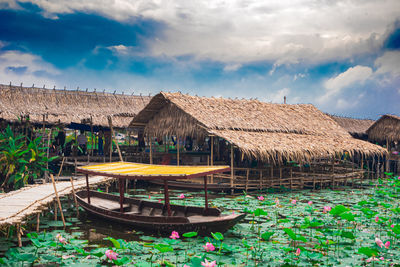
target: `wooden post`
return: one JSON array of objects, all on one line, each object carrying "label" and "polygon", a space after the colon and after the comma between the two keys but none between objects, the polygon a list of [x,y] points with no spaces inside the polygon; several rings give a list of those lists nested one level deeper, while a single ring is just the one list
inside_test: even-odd
[{"label": "wooden post", "polygon": [[21,232],[21,223],[17,223],[17,230],[16,228],[17,233],[18,247],[22,247]]},{"label": "wooden post", "polygon": [[231,144],[231,177],[230,184],[231,188],[233,188],[234,174],[234,148],[232,142]]},{"label": "wooden post", "polygon": [[[214,164],[214,136],[211,136],[211,166],[215,165]],[[209,182],[213,183],[213,180],[214,176],[215,175],[211,174],[211,181]]]},{"label": "wooden post", "polygon": [[150,164],[153,164],[153,160],[152,149],[152,138],[149,137],[149,150]]},{"label": "wooden post", "polygon": [[260,191],[263,187],[263,173],[262,169],[260,170],[259,171],[259,175],[260,173],[259,180],[260,178],[259,185],[259,189]]},{"label": "wooden post", "polygon": [[164,204],[165,204],[167,208],[168,216],[171,216],[172,215],[170,205],[169,198],[168,181],[166,180],[164,180]]},{"label": "wooden post", "polygon": [[293,168],[291,165],[290,170],[290,188],[292,191],[293,187],[293,180],[292,182],[293,178]]},{"label": "wooden post", "polygon": [[246,173],[246,177],[245,190],[246,194],[247,193],[248,187],[249,172],[250,170],[251,169],[247,168]]},{"label": "wooden post", "polygon": [[61,204],[58,194],[56,187],[54,178],[52,174],[50,174],[50,175],[53,185],[56,197],[60,211],[62,220],[63,222],[64,227],[66,227],[65,221],[63,213]]},{"label": "wooden post", "polygon": [[92,116],[90,116],[90,122],[91,138],[91,156],[93,156],[94,152],[95,137],[94,139],[93,136],[93,123]]},{"label": "wooden post", "polygon": [[123,208],[124,196],[124,180],[126,179],[119,179],[118,182],[119,186],[120,200],[120,212],[122,213],[124,212]]},{"label": "wooden post", "polygon": [[271,165],[270,172],[270,176],[271,180],[270,183],[270,187],[272,187],[273,181],[273,177],[274,171],[272,163]]},{"label": "wooden post", "polygon": [[279,185],[281,189],[282,183],[282,179],[283,175],[282,171],[283,173],[281,165],[279,163]]},{"label": "wooden post", "polygon": [[180,142],[179,142],[180,140],[178,136],[176,137],[177,139],[177,166],[181,165],[180,164]]},{"label": "wooden post", "polygon": [[86,174],[86,182],[87,194],[88,204],[92,203],[90,201],[90,190],[89,183],[88,174]]},{"label": "wooden post", "polygon": [[65,159],[65,157],[63,157],[61,165],[59,171],[57,175],[57,178],[56,178],[58,182],[59,178],[59,177],[62,171],[63,166]]},{"label": "wooden post", "polygon": [[54,201],[54,219],[56,222],[58,217],[57,214],[57,203],[58,202]]},{"label": "wooden post", "polygon": [[38,212],[37,215],[36,228],[36,232],[39,232],[40,228],[40,212]]},{"label": "wooden post", "polygon": [[205,210],[208,211],[208,199],[207,184],[207,176],[204,176],[204,183],[205,199]]},{"label": "wooden post", "polygon": [[[49,154],[50,142],[52,132],[52,128],[51,128],[49,133],[48,135],[47,150],[47,158],[49,158]],[[48,177],[48,173],[49,172],[45,171],[45,182],[48,182],[49,181]],[[46,162],[46,167],[48,170],[48,162]]]},{"label": "wooden post", "polygon": [[[72,191],[73,196],[75,205],[76,207],[77,213],[77,217],[79,217],[79,208],[77,200],[75,193],[75,191],[72,177],[70,177],[70,179]],[[88,195],[89,197],[89,194]]]},{"label": "wooden post", "polygon": [[[112,147],[112,143],[113,139],[115,139],[115,135],[113,130],[112,121],[112,117],[110,116],[109,115],[108,120],[111,133],[111,142],[110,147]],[[121,153],[118,142],[116,139],[115,142],[117,149],[120,161],[123,162],[122,154]],[[111,161],[111,156],[112,148],[110,150],[110,163]]]}]

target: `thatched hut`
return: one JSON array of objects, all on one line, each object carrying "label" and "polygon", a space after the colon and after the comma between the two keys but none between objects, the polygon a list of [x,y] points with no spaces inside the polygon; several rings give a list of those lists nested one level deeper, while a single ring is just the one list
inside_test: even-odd
[{"label": "thatched hut", "polygon": [[368,140],[368,136],[367,131],[371,125],[375,122],[374,120],[366,119],[358,119],[346,117],[332,115],[328,115],[355,138],[361,139],[364,140]]},{"label": "thatched hut", "polygon": [[[152,98],[148,105],[135,116],[131,123],[131,127],[143,127],[147,136],[162,138],[166,136],[176,136],[181,139],[189,136],[199,139],[209,136],[224,139],[232,145],[242,158],[254,159],[269,164],[272,173],[273,166],[282,166],[288,162],[294,161],[298,163],[311,162],[315,159],[327,159],[340,158],[346,150],[350,156],[356,155],[382,155],[386,153],[385,149],[370,143],[355,139],[331,118],[310,104],[302,104],[296,105],[267,103],[256,100],[236,100],[220,98],[209,98],[185,95],[178,93],[169,93],[161,92]],[[280,181],[282,177],[282,170],[280,170]],[[246,177],[249,180],[249,170]],[[235,178],[232,172],[231,179]]]},{"label": "thatched hut", "polygon": [[8,121],[17,121],[22,117],[29,116],[30,123],[39,124],[61,124],[68,125],[71,123],[82,123],[87,124],[91,123],[96,126],[103,126],[108,127],[108,117],[112,116],[112,122],[114,127],[123,128],[127,127],[132,118],[149,102],[150,96],[140,96],[115,94],[100,92],[92,92],[49,89],[4,85],[0,85],[0,119]]}]

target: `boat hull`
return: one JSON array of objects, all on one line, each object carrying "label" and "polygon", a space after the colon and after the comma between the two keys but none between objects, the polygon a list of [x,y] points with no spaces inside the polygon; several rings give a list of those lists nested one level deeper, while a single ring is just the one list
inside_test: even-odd
[{"label": "boat hull", "polygon": [[[103,219],[126,225],[132,226],[137,230],[141,230],[154,233],[166,233],[170,234],[173,230],[181,233],[194,231],[202,235],[207,235],[211,232],[224,232],[233,226],[245,217],[245,214],[241,214],[221,215],[219,210],[214,208],[205,209],[198,207],[192,207],[176,205],[171,205],[172,216],[167,216],[166,208],[162,203],[158,203],[131,198],[124,198],[124,213],[119,212],[119,196],[94,191],[90,191],[90,195],[91,203],[88,203],[87,196],[87,191],[81,191],[76,193],[77,199],[80,206],[90,214]],[[138,208],[142,209],[141,213],[137,212]]]}]

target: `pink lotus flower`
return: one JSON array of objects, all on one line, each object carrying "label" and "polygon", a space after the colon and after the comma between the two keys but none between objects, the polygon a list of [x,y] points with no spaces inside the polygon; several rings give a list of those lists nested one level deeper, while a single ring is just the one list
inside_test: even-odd
[{"label": "pink lotus flower", "polygon": [[323,213],[325,213],[330,212],[332,208],[329,206],[324,206],[323,210],[324,208]]},{"label": "pink lotus flower", "polygon": [[295,205],[297,202],[297,200],[296,199],[292,199],[291,202],[291,204]]},{"label": "pink lotus flower", "polygon": [[117,260],[118,254],[115,252],[109,249],[105,252],[106,257],[111,260]]},{"label": "pink lotus flower", "polygon": [[149,194],[148,199],[151,199],[151,196]]},{"label": "pink lotus flower", "polygon": [[201,262],[201,265],[205,267],[213,267],[217,266],[216,261],[209,262],[206,258],[204,262]]},{"label": "pink lotus flower", "polygon": [[180,199],[184,199],[185,197],[186,196],[182,193],[177,197]]},{"label": "pink lotus flower", "polygon": [[295,253],[296,256],[299,256],[301,252],[300,248],[297,248],[296,252]]},{"label": "pink lotus flower", "polygon": [[312,201],[308,201],[308,205],[312,206],[311,205],[314,203]]},{"label": "pink lotus flower", "polygon": [[275,201],[274,201],[276,205],[279,205],[280,203],[279,199],[277,198],[276,197]]},{"label": "pink lotus flower", "polygon": [[258,200],[263,201],[264,199],[264,197],[262,196],[258,196]]},{"label": "pink lotus flower", "polygon": [[215,249],[215,248],[212,243],[207,242],[206,245],[203,246],[203,247],[207,252],[212,251],[216,250]]},{"label": "pink lotus flower", "polygon": [[394,228],[395,225],[393,224],[389,227]]},{"label": "pink lotus flower", "polygon": [[173,239],[178,239],[180,237],[178,233],[179,232],[173,231],[171,234],[170,238]]},{"label": "pink lotus flower", "polygon": [[391,243],[389,242],[391,241],[387,241],[384,245],[385,248],[388,249],[389,249]]},{"label": "pink lotus flower", "polygon": [[379,217],[377,215],[375,218],[375,222],[378,222],[379,221]]},{"label": "pink lotus flower", "polygon": [[158,203],[161,203],[161,199],[160,200],[159,198]]},{"label": "pink lotus flower", "polygon": [[191,267],[188,265],[184,264],[184,266],[182,267]]},{"label": "pink lotus flower", "polygon": [[73,255],[62,255],[62,259],[76,258],[75,257],[77,256]]},{"label": "pink lotus flower", "polygon": [[380,257],[379,259],[375,257],[372,257],[366,260],[367,263],[368,261],[368,263],[373,261],[377,261],[384,260],[384,257]]},{"label": "pink lotus flower", "polygon": [[381,242],[383,241],[378,238],[375,238],[375,241],[377,245],[381,248],[384,246],[383,242]]},{"label": "pink lotus flower", "polygon": [[67,244],[67,242],[65,238],[64,237],[63,238],[61,234],[57,234],[56,237],[56,238],[58,241],[59,242],[63,244]]}]

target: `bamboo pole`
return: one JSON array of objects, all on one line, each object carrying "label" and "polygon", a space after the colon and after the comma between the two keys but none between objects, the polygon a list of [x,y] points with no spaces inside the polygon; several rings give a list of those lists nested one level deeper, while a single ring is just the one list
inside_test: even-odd
[{"label": "bamboo pole", "polygon": [[[49,154],[50,142],[52,132],[52,128],[51,128],[49,133],[48,135],[47,150],[47,154],[46,152],[47,158],[49,158]],[[45,171],[45,182],[48,182],[49,178],[48,180],[48,171]],[[48,170],[48,162],[46,162],[46,167]]]},{"label": "bamboo pole", "polygon": [[[215,165],[214,164],[214,136],[211,136],[211,166]],[[213,182],[214,176],[212,173],[211,178],[211,185]]]},{"label": "bamboo pole", "polygon": [[149,150],[150,164],[153,164],[153,160],[152,145],[152,138],[149,137]]},{"label": "bamboo pole", "polygon": [[21,232],[21,223],[17,223],[17,230],[16,228],[17,233],[18,247],[22,247]]},{"label": "bamboo pole", "polygon": [[[94,141],[95,139],[93,137],[93,120],[91,115],[90,118],[90,122],[91,138],[91,151],[90,153],[93,158],[94,150]],[[90,163],[90,160],[89,161]]]},{"label": "bamboo pole", "polygon": [[181,165],[180,164],[180,147],[179,140],[180,142],[178,135],[177,137],[177,166]]},{"label": "bamboo pole", "polygon": [[231,175],[230,184],[231,188],[233,188],[234,172],[234,148],[232,142],[231,144]]},{"label": "bamboo pole", "polygon": [[40,228],[40,212],[37,213],[37,217],[36,220],[37,218],[36,223],[36,232],[39,232]]},{"label": "bamboo pole", "polygon": [[59,181],[59,177],[62,171],[63,166],[65,159],[65,157],[63,157],[61,165],[59,171],[57,175],[57,181]]},{"label": "bamboo pole", "polygon": [[259,170],[259,175],[260,173],[259,180],[260,178],[259,184],[259,188],[260,186],[259,190],[261,190],[263,187],[263,171],[261,170]]},{"label": "bamboo pole", "polygon": [[57,209],[57,203],[58,202],[54,201],[54,219],[56,222],[58,217],[57,214],[58,216],[57,212],[58,214]]},{"label": "bamboo pole", "polygon": [[249,173],[249,168],[247,168],[246,173],[246,180],[245,187],[245,191],[247,194],[248,187]]},{"label": "bamboo pole", "polygon": [[73,181],[72,177],[70,177],[70,179],[72,191],[73,196],[75,205],[77,212],[77,217],[79,217],[79,208],[75,192]]},{"label": "bamboo pole", "polygon": [[[110,116],[108,116],[108,120],[111,133],[111,142],[110,147],[113,147],[112,146],[112,142],[114,138],[115,140],[115,135],[112,124],[112,117]],[[123,162],[122,154],[121,153],[118,142],[116,139],[115,142],[117,149],[120,161]],[[111,148],[110,155],[110,161],[111,163],[112,155],[111,157],[112,148]]]},{"label": "bamboo pole", "polygon": [[50,175],[53,185],[56,197],[60,211],[62,220],[63,222],[64,227],[66,227],[65,221],[63,213],[61,204],[58,194],[56,187],[55,181],[53,176],[51,173]]}]

